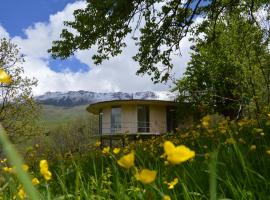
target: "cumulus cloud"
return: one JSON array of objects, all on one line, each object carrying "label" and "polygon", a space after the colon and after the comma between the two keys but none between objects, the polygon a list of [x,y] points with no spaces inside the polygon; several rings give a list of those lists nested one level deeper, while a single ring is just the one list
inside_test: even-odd
[{"label": "cumulus cloud", "polygon": [[[74,57],[82,63],[89,65],[89,72],[74,72],[68,71],[60,72],[56,72],[51,69],[49,61],[50,57],[47,51],[51,46],[51,42],[58,39],[63,27],[63,21],[73,19],[73,11],[76,9],[83,8],[87,5],[82,1],[76,1],[75,3],[69,4],[64,8],[64,10],[50,16],[49,21],[36,23],[24,30],[25,37],[17,36],[11,40],[18,45],[25,56],[25,62],[23,65],[27,76],[38,78],[38,87],[34,89],[34,93],[38,95],[48,91],[58,91],[81,90],[85,90],[102,92],[117,91],[132,92],[136,91],[157,90],[168,90],[170,84],[153,84],[148,76],[137,76],[136,72],[138,68],[138,64],[132,60],[132,56],[136,54],[137,48],[131,38],[132,37],[127,38],[128,47],[123,52],[121,55],[104,62],[101,66],[95,66],[91,60],[94,50],[77,51]],[[188,53],[190,49],[190,42],[185,38],[182,42],[182,57],[176,56],[174,59],[175,67],[173,71],[176,77],[181,76],[190,57]],[[9,35],[0,25],[0,35]]]},{"label": "cumulus cloud", "polygon": [[0,23],[0,39],[3,38],[9,38],[9,34],[5,29],[3,26],[2,27]]}]

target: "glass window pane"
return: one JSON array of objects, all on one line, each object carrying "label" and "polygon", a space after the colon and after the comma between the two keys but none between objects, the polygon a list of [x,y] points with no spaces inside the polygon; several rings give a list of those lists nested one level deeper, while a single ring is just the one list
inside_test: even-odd
[{"label": "glass window pane", "polygon": [[145,105],[138,105],[137,108],[137,112],[138,128],[138,132],[150,132],[149,123],[149,106]]},{"label": "glass window pane", "polygon": [[111,133],[121,132],[121,107],[113,107],[111,110]]},{"label": "glass window pane", "polygon": [[102,125],[103,121],[102,123],[103,119],[103,113],[102,109],[100,109],[99,114],[99,133],[101,136],[102,132],[102,128],[103,126]]}]

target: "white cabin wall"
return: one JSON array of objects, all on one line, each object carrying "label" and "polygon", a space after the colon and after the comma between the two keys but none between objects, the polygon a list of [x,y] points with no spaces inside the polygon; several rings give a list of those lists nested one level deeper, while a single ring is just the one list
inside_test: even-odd
[{"label": "white cabin wall", "polygon": [[[166,116],[166,106],[154,105],[149,105],[149,110],[150,114],[149,118],[150,122],[150,133],[165,133],[167,129]],[[129,133],[137,133],[137,105],[132,104],[134,105],[123,105],[121,106],[122,110],[121,121],[122,119],[122,133],[128,132]],[[111,130],[111,106],[110,106],[103,108],[102,132],[104,134],[109,134]]]},{"label": "white cabin wall", "polygon": [[109,134],[111,130],[111,107],[104,107],[103,109],[103,113],[102,128],[102,134]]},{"label": "white cabin wall", "polygon": [[137,133],[137,109],[136,105],[123,105],[122,108],[122,129],[123,133]]},{"label": "white cabin wall", "polygon": [[150,105],[150,132],[153,133],[165,133],[167,129],[166,128],[166,106],[162,106]]}]

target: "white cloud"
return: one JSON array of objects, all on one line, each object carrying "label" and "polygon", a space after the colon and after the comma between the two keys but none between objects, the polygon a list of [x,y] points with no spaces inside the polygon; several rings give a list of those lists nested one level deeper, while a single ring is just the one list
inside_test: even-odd
[{"label": "white cloud", "polygon": [[4,38],[9,38],[9,34],[5,29],[5,28],[1,26],[1,23],[0,25],[0,39],[6,37]]},{"label": "white cloud", "polygon": [[[76,9],[85,7],[85,3],[81,1],[76,1],[75,3],[67,5],[64,10],[53,15],[51,15],[48,22],[42,22],[36,23],[24,30],[25,37],[16,36],[11,40],[21,48],[21,52],[25,55],[25,63],[23,64],[27,76],[37,78],[39,82],[38,87],[34,89],[34,93],[37,95],[41,94],[47,91],[58,91],[81,90],[97,91],[101,92],[118,91],[135,91],[158,90],[167,90],[170,85],[160,84],[153,84],[148,76],[141,77],[136,75],[138,64],[132,60],[132,56],[136,54],[137,48],[131,38],[127,38],[128,47],[124,49],[121,55],[103,63],[101,66],[95,66],[90,58],[94,50],[79,51],[74,55],[80,62],[89,65],[90,71],[86,72],[80,72],[74,73],[69,71],[61,72],[55,72],[49,68],[49,59],[50,55],[46,52],[51,46],[51,41],[58,39],[63,27],[63,21],[68,20],[72,20],[73,16],[73,11]],[[185,38],[182,43],[182,57],[175,56],[174,61],[176,64],[173,71],[178,78],[183,73],[186,64],[190,57],[188,53],[189,51],[190,44]],[[0,34],[8,34],[0,25]]]},{"label": "white cloud", "polygon": [[13,42],[17,44],[21,47],[21,52],[26,55],[33,58],[48,59],[50,55],[46,52],[51,46],[52,41],[59,38],[61,31],[64,27],[63,25],[63,21],[72,20],[73,16],[73,11],[76,9],[83,8],[85,5],[85,3],[81,1],[78,1],[72,4],[67,4],[64,10],[53,15],[49,16],[49,22],[40,22],[36,23],[29,27],[24,30],[25,37],[23,38],[19,36],[12,38]]}]

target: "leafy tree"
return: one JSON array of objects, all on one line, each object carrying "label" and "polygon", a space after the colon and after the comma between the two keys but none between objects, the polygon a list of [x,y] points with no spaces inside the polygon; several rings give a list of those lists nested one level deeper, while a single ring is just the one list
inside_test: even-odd
[{"label": "leafy tree", "polygon": [[[250,23],[254,23],[260,26],[260,20],[256,18],[255,12],[265,9],[269,18],[269,0],[170,0],[166,1],[158,0],[102,0],[87,0],[87,7],[84,9],[79,9],[74,12],[75,20],[65,22],[65,26],[74,30],[63,29],[61,35],[61,39],[53,42],[53,46],[49,51],[55,57],[66,58],[73,54],[78,49],[89,49],[96,45],[98,49],[96,54],[92,57],[96,64],[100,64],[104,60],[117,55],[121,53],[126,44],[124,38],[133,31],[134,39],[139,48],[137,54],[133,57],[139,64],[138,74],[149,74],[155,82],[161,81],[165,81],[169,78],[171,69],[173,68],[172,59],[172,55],[180,54],[180,43],[183,37],[192,32],[192,27],[196,18],[200,17],[215,24],[218,19],[225,13],[238,13],[248,19]],[[137,38],[135,32],[139,32]],[[265,34],[270,34],[266,30]],[[198,27],[199,32],[201,27]],[[135,25],[131,22],[135,22]]]},{"label": "leafy tree", "polygon": [[39,113],[39,106],[35,102],[32,92],[32,87],[36,86],[37,82],[35,79],[30,79],[25,76],[23,68],[19,65],[24,61],[22,56],[19,52],[19,50],[16,45],[12,43],[8,40],[4,38],[0,40],[0,68],[6,72],[11,78],[11,84],[0,83],[0,121],[7,131],[9,135],[13,142],[20,142],[23,138],[23,136],[30,136],[35,133],[37,126],[35,122],[38,117]]},{"label": "leafy tree", "polygon": [[206,28],[202,31],[198,31],[194,40],[196,44],[193,48],[192,57],[183,78],[178,81],[177,86],[180,96],[180,101],[188,101],[202,113],[217,112],[222,114],[231,118],[239,118],[243,113],[259,117],[265,106],[269,106],[270,90],[269,92],[270,82],[270,55],[268,45],[268,41],[262,29],[251,22],[237,12],[234,14],[230,13],[224,15],[214,22],[207,22]]}]

